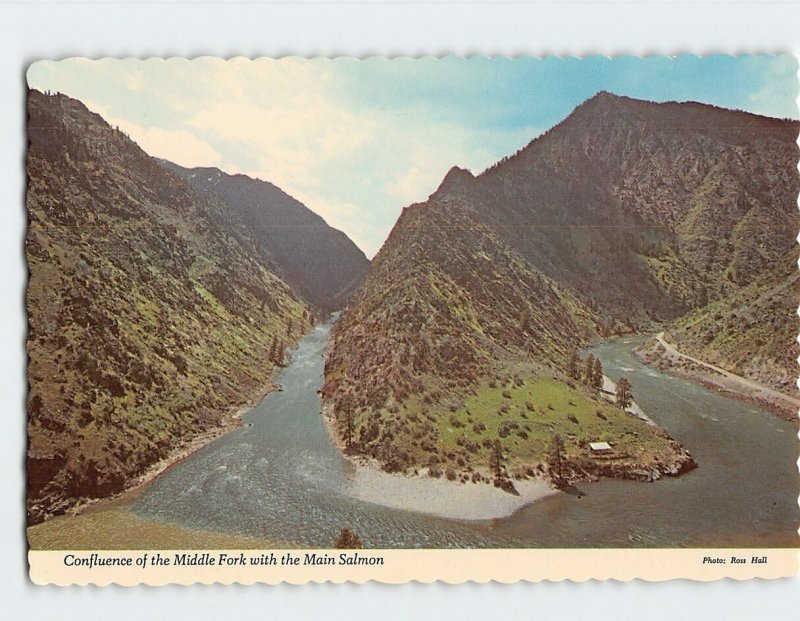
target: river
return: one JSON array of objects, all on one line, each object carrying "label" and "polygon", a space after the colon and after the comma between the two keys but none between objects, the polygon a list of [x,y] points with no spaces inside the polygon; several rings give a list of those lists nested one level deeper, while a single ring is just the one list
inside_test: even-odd
[{"label": "river", "polygon": [[666,375],[641,363],[631,351],[643,338],[618,339],[591,349],[611,378],[628,377],[641,408],[691,451],[700,466],[689,474],[652,483],[606,480],[580,486],[581,494],[558,493],[524,508],[508,518],[479,522],[450,520],[383,507],[353,498],[347,491],[353,468],[330,443],[321,416],[320,389],[324,364],[323,355],[332,324],[319,325],[300,342],[278,379],[284,390],[270,394],[244,417],[245,426],[217,439],[156,479],[130,508],[136,516],[197,529],[248,535],[310,547],[331,547],[341,528],[353,529],[369,548],[507,547],[635,547],[782,546],[797,545],[799,479],[795,463],[798,455],[797,435],[791,424],[755,407],[717,395],[693,383]]}]

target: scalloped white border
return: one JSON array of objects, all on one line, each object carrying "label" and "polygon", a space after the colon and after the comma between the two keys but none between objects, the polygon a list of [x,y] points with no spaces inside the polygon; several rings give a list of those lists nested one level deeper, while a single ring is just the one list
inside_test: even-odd
[{"label": "scalloped white border", "polygon": [[[152,566],[149,561],[154,552],[134,551],[100,552],[104,558],[131,559],[131,567],[66,567],[65,562],[71,555],[87,558],[92,551],[29,551],[31,581],[37,584],[104,586],[110,584],[125,586],[179,584],[304,584],[308,582],[361,583],[372,581],[389,584],[398,584],[413,581],[423,583],[442,582],[453,584],[469,581],[479,583],[496,582],[506,584],[517,582],[609,580],[628,581],[635,579],[661,581],[683,578],[706,582],[726,578],[738,580],[783,578],[796,575],[800,567],[797,549],[592,549],[390,550],[295,550],[273,551],[277,558],[287,553],[301,560],[299,565],[283,566],[228,566],[222,565],[199,567]],[[354,554],[365,558],[380,559],[383,563],[374,566],[302,565],[306,554],[326,555],[338,559],[340,554]],[[246,560],[271,551],[267,550],[192,550],[191,554],[207,552],[215,560],[222,554],[235,558],[244,553]],[[184,551],[159,551],[162,557],[171,559]],[[747,559],[745,564],[731,564],[732,556]],[[752,557],[766,558],[765,564],[754,564],[749,562]],[[709,557],[724,560],[724,564],[703,562]],[[144,568],[137,566],[137,561],[144,561]]]},{"label": "scalloped white border", "polygon": [[[49,12],[40,19],[53,17],[58,28],[34,28],[34,1],[3,5],[4,36],[0,37],[0,66],[6,88],[0,90],[0,162],[0,189],[6,206],[21,204],[24,175],[22,168],[24,102],[22,73],[31,60],[67,54],[96,55],[189,55],[194,53],[276,55],[289,50],[301,54],[392,54],[442,51],[541,54],[569,50],[576,52],[636,52],[800,50],[800,5],[752,1],[725,6],[708,2],[692,6],[673,7],[642,2],[613,6],[588,0],[579,7],[581,18],[575,20],[574,3],[564,3],[557,12],[531,5],[507,8],[499,19],[492,5],[451,6],[441,19],[412,7],[405,22],[379,11],[317,18],[325,27],[308,26],[302,7],[286,5],[269,11],[275,25],[265,24],[248,9],[249,21],[230,5],[221,5],[187,27],[172,5],[161,7],[151,0],[145,8],[158,17],[142,28],[123,11],[105,6],[106,23],[101,30],[93,23],[94,6],[75,6],[68,12]],[[85,619],[88,605],[93,616],[109,616],[118,621],[157,618],[170,613],[198,621],[227,619],[233,611],[254,617],[352,619],[355,611],[373,611],[384,619],[441,619],[444,611],[459,619],[594,618],[600,611],[621,619],[671,620],[693,618],[785,618],[788,604],[797,600],[800,578],[743,584],[729,580],[701,585],[682,580],[660,584],[599,582],[536,585],[410,584],[390,588],[374,583],[360,585],[257,588],[173,587],[120,589],[60,589],[36,587],[28,580],[24,531],[22,456],[26,430],[14,412],[22,412],[25,387],[21,326],[24,321],[21,241],[24,221],[22,210],[4,209],[1,218],[0,272],[8,293],[0,310],[0,332],[6,345],[0,359],[8,375],[0,393],[8,415],[0,419],[0,491],[6,502],[0,505],[0,548],[6,553],[0,571],[4,594],[20,618]]]},{"label": "scalloped white border", "polygon": [[[36,584],[74,585],[108,585],[227,584],[334,582],[364,583],[371,581],[393,584],[415,581],[425,583],[439,581],[454,584],[468,581],[482,583],[492,581],[502,583],[570,580],[580,582],[588,580],[633,580],[659,581],[684,578],[705,582],[722,579],[746,580],[754,578],[770,579],[795,576],[800,572],[800,550],[796,549],[662,549],[527,550],[366,550],[363,554],[383,557],[384,565],[377,567],[319,567],[309,566],[287,567],[266,571],[262,568],[242,567],[190,568],[158,567],[145,570],[114,568],[67,568],[63,561],[69,551],[28,551],[30,579]],[[96,59],[124,62],[134,60],[185,62],[201,58],[229,62],[272,62],[286,58],[323,61],[342,60],[376,62],[403,59],[464,57],[453,54],[438,56],[338,56],[332,57],[291,55],[251,58],[243,56],[221,57],[217,56],[124,58],[102,56]],[[770,560],[764,565],[731,565],[729,558],[735,554],[742,556],[767,556]],[[611,55],[589,54],[583,56],[563,55],[559,58],[621,58],[635,56],[630,54]],[[102,551],[105,557],[142,557],[143,551],[118,552]],[[725,564],[703,564],[701,559],[711,554],[727,559]],[[527,55],[469,55],[486,58],[516,58]],[[800,65],[795,86],[800,109]],[[681,56],[709,57],[728,54],[677,54]],[[223,552],[233,556],[243,551],[207,551],[215,556]],[[253,555],[260,551],[248,550],[244,554]],[[63,59],[88,58],[69,55]],[[664,56],[660,54],[646,54],[641,57]],[[341,551],[329,550],[329,554],[338,555]],[[172,555],[176,552],[160,551],[164,555]],[[796,385],[800,389],[800,371]],[[796,204],[800,210],[800,194]],[[796,464],[800,471],[800,455]],[[292,551],[302,556],[304,551]],[[780,53],[759,54],[776,56]],[[796,239],[800,245],[800,231]],[[86,550],[74,554],[85,555]]]}]

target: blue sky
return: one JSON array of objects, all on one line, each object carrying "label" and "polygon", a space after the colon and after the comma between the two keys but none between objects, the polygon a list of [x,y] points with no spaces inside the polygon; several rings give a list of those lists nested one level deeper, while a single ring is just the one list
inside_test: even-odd
[{"label": "blue sky", "polygon": [[234,174],[240,172],[273,182],[303,202],[349,236],[371,257],[379,248],[404,206],[427,199],[453,164],[468,168],[476,173],[514,151],[567,116],[576,106],[600,90],[654,101],[691,100],[778,117],[797,117],[797,61],[791,56],[685,56],[675,57],[504,58],[342,59],[241,59],[99,60],[73,59],[37,62],[27,71],[30,87],[62,92],[78,99],[135,139],[148,153],[187,166],[216,166]]}]

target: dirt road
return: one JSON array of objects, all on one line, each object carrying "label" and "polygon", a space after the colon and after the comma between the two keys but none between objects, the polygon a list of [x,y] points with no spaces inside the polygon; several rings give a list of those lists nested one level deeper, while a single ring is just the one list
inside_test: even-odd
[{"label": "dirt road", "polygon": [[756,397],[775,400],[780,400],[800,408],[800,399],[792,397],[763,385],[759,383],[735,374],[722,368],[683,353],[678,350],[664,339],[664,332],[661,332],[656,335],[656,339],[669,355],[686,360],[707,368],[721,375],[731,382],[735,383],[742,389],[753,392]]}]

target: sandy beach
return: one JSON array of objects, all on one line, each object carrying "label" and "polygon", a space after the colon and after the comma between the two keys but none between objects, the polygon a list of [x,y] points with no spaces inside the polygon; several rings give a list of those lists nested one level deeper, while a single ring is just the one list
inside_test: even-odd
[{"label": "sandy beach", "polygon": [[354,458],[345,454],[342,442],[334,428],[335,421],[329,404],[323,404],[323,418],[330,440],[355,467],[348,491],[354,498],[391,508],[460,520],[488,520],[506,517],[527,505],[558,492],[549,482],[542,479],[513,480],[519,496],[508,493],[488,483],[459,482],[427,476],[427,469],[422,468],[419,475],[392,474],[384,472],[376,462],[363,458]]},{"label": "sandy beach", "polygon": [[390,474],[369,466],[357,465],[349,491],[357,499],[391,508],[422,513],[451,519],[468,520],[489,520],[509,516],[526,505],[558,492],[543,480],[513,481],[520,496],[513,495],[486,483],[460,483],[424,476],[410,476]]}]

